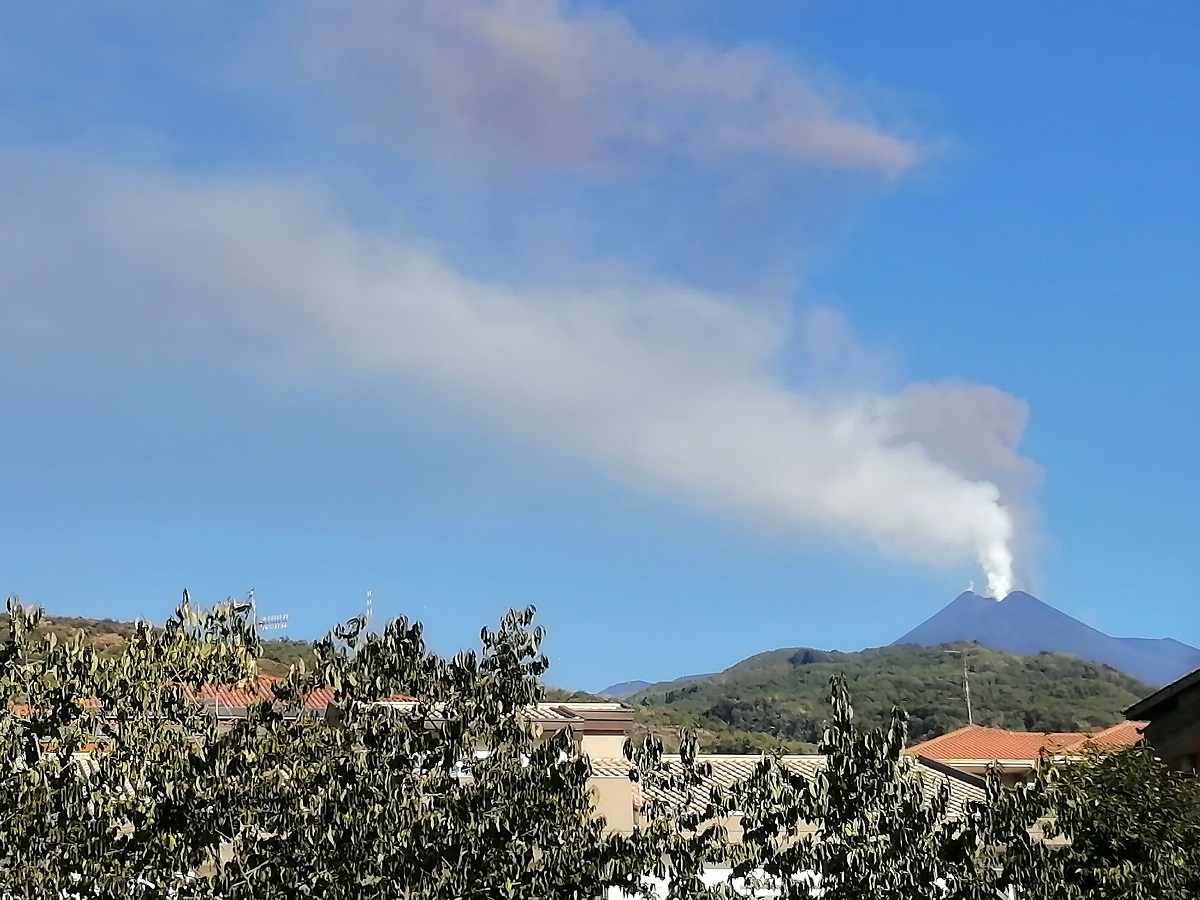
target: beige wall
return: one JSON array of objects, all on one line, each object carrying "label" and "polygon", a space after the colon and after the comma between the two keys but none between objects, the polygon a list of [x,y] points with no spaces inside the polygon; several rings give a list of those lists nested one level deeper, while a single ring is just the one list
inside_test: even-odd
[{"label": "beige wall", "polygon": [[597,812],[603,817],[609,830],[624,834],[631,834],[636,826],[634,807],[634,785],[627,777],[595,776],[589,782]]},{"label": "beige wall", "polygon": [[578,736],[580,751],[595,759],[624,759],[624,744],[627,736],[623,733],[613,734],[594,733],[590,734],[586,733]]}]

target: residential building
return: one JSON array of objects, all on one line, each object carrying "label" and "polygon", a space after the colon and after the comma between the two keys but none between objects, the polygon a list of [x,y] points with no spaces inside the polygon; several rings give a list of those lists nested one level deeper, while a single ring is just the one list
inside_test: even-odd
[{"label": "residential building", "polygon": [[[690,793],[690,797],[678,791],[648,785],[643,796],[641,785],[629,780],[630,763],[622,759],[591,759],[594,785],[599,787],[597,808],[613,830],[628,834],[643,821],[643,812],[647,801],[661,801],[691,812],[703,812],[713,787],[726,790],[751,776],[763,757],[757,755],[701,754],[697,758],[698,767],[706,767],[709,773]],[[915,759],[914,768],[929,798],[944,784],[949,788],[949,816],[959,816],[968,802],[982,802],[987,798],[983,780],[935,763]],[[781,764],[794,774],[812,778],[827,765],[824,755],[786,755],[779,757]],[[741,815],[735,812],[721,822],[731,840],[738,841],[741,837]],[[679,770],[683,763],[678,755],[667,755],[662,760],[669,770]],[[812,827],[798,822],[797,834],[810,833]]]},{"label": "residential building", "polygon": [[975,725],[969,725],[911,747],[908,752],[922,761],[936,761],[967,774],[982,776],[993,766],[999,766],[1002,781],[1011,785],[1024,781],[1032,775],[1039,761],[1045,758],[1069,758],[1089,751],[1118,749],[1139,743],[1142,739],[1142,729],[1146,723],[1138,721],[1127,721],[1097,732],[1042,733],[1014,731]]},{"label": "residential building", "polygon": [[1126,718],[1148,720],[1145,730],[1146,741],[1173,770],[1195,774],[1200,766],[1200,668],[1159,690],[1125,710]]}]

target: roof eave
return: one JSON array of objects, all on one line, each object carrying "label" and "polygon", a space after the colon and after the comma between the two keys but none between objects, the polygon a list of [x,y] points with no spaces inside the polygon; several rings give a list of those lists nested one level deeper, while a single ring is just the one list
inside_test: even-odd
[{"label": "roof eave", "polygon": [[1154,718],[1152,713],[1158,706],[1187,689],[1200,685],[1200,668],[1161,688],[1124,710],[1123,714],[1127,720],[1146,720]]}]

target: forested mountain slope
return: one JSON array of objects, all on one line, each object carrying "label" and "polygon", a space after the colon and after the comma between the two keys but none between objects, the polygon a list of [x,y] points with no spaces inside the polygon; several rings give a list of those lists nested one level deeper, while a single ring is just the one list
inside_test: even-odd
[{"label": "forested mountain slope", "polygon": [[848,653],[796,648],[769,651],[749,658],[719,674],[694,682],[659,684],[642,691],[630,699],[644,724],[680,723],[758,733],[789,741],[814,742],[819,736],[831,676],[842,671],[848,676],[858,718],[865,723],[882,723],[893,705],[908,710],[912,741],[923,740],[967,723],[961,652],[966,654],[975,723],[1030,731],[1066,731],[1099,729],[1121,720],[1121,710],[1151,692],[1150,688],[1118,670],[1060,654],[1016,655],[965,643],[939,647],[893,646]]}]

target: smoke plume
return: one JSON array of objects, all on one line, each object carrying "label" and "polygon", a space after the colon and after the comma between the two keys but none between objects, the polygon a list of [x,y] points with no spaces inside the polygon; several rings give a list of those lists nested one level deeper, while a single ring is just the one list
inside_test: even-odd
[{"label": "smoke plume", "polygon": [[591,175],[620,173],[673,159],[706,164],[731,158],[829,166],[898,176],[912,167],[921,155],[916,145],[845,112],[833,93],[766,48],[746,46],[723,49],[696,41],[646,39],[615,10],[573,8],[557,0],[461,0],[457,2],[368,2],[358,4],[310,2],[296,31],[299,59],[361,134],[396,149],[496,171],[517,170]]},{"label": "smoke plume", "polygon": [[[999,481],[985,473],[1027,479],[1029,466],[1015,451],[1024,422],[1021,402],[992,388],[958,383],[914,385],[897,392],[805,386],[780,375],[786,364],[829,347],[831,313],[800,320],[751,302],[651,278],[573,287],[474,278],[419,241],[360,227],[303,185],[279,181],[190,177],[11,155],[0,168],[0,349],[36,365],[92,370],[185,360],[204,365],[231,364],[226,347],[252,345],[265,376],[338,382],[363,377],[419,390],[498,437],[584,462],[615,482],[744,521],[805,534],[832,535],[895,558],[938,567],[979,564],[997,598],[1013,586],[1014,519]],[[840,338],[852,354],[865,352],[843,326]]]}]

